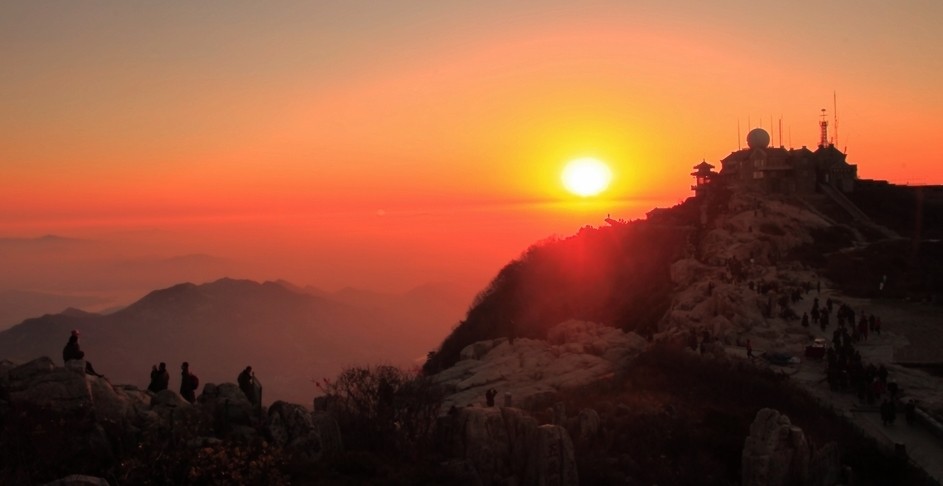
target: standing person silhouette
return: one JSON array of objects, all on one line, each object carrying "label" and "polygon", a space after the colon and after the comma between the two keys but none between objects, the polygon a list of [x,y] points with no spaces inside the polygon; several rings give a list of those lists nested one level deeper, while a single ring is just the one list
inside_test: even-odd
[{"label": "standing person silhouette", "polygon": [[255,392],[255,378],[251,366],[247,366],[238,376],[237,381],[240,388],[250,403],[255,404],[257,400]]},{"label": "standing person silhouette", "polygon": [[180,393],[182,397],[191,403],[195,402],[195,392],[199,384],[199,380],[197,376],[190,372],[188,362],[183,362],[181,368],[181,378]]},{"label": "standing person silhouette", "polygon": [[151,373],[151,381],[148,387],[149,390],[156,393],[168,389],[170,376],[166,368],[166,363],[161,362],[159,367],[153,367]]}]

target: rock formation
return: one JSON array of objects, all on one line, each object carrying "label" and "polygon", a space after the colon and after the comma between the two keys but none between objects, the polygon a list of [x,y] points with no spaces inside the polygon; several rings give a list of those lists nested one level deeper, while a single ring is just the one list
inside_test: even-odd
[{"label": "rock formation", "polygon": [[573,444],[566,429],[557,425],[538,425],[536,420],[518,409],[502,407],[466,407],[455,410],[445,419],[447,428],[450,432],[445,439],[451,455],[463,461],[473,468],[481,484],[564,485],[579,485]]},{"label": "rock formation", "polygon": [[[0,444],[19,444],[18,458],[26,458],[32,467],[42,469],[44,464],[67,470],[105,470],[148,437],[189,438],[184,446],[197,450],[225,439],[245,443],[266,435],[297,463],[309,463],[318,460],[325,451],[337,452],[343,449],[337,422],[325,413],[314,415],[302,406],[278,402],[271,407],[267,416],[251,405],[237,385],[232,383],[206,384],[195,404],[190,404],[172,389],[155,393],[124,385],[113,385],[105,379],[86,374],[84,361],[74,360],[59,368],[46,356],[21,365],[4,362],[0,366]],[[69,476],[51,484],[95,484],[96,478]],[[17,467],[2,460],[4,468]]]},{"label": "rock formation", "polygon": [[773,409],[765,408],[760,410],[750,428],[750,434],[745,441],[742,458],[742,486],[785,486],[790,485],[829,486],[837,483],[840,472],[837,449],[833,443],[817,451],[813,451],[801,428],[792,425],[788,417]]},{"label": "rock formation", "polygon": [[511,393],[514,406],[525,408],[548,406],[546,402],[557,390],[574,388],[592,383],[615,372],[624,362],[635,356],[647,346],[647,341],[638,335],[595,323],[571,320],[560,324],[549,331],[547,340],[521,338],[511,341],[505,338],[474,343],[462,350],[462,359],[454,366],[436,375],[434,380],[451,390],[443,409],[453,405],[461,407],[471,404],[485,404],[485,391],[494,387],[500,394]]}]

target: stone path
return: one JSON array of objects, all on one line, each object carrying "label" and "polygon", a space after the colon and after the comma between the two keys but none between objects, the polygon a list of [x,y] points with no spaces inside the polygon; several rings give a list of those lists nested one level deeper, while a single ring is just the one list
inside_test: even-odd
[{"label": "stone path", "polygon": [[884,446],[891,452],[896,444],[903,444],[910,459],[939,482],[943,482],[943,440],[935,436],[925,427],[918,425],[911,426],[907,424],[902,412],[898,413],[896,423],[884,427],[877,406],[860,403],[855,394],[834,392],[830,390],[824,380],[824,365],[817,361],[806,361],[798,366],[798,370],[792,378],[822,402],[830,406]]},{"label": "stone path", "polygon": [[[890,301],[878,301],[845,297],[829,291],[823,291],[820,302],[829,297],[848,303],[860,317],[861,313],[880,315],[883,326],[882,333],[856,345],[865,362],[883,363],[889,368],[890,380],[899,382],[904,397],[915,397],[920,404],[938,409],[943,403],[943,379],[926,372],[894,364],[909,357],[919,356],[921,362],[943,362],[943,327],[938,324],[937,310],[924,305]],[[786,372],[814,396],[830,406],[890,450],[897,444],[903,445],[909,458],[939,482],[943,483],[943,439],[934,435],[924,426],[907,424],[901,411],[894,425],[884,426],[877,406],[861,403],[854,394],[831,391],[824,379],[825,363],[821,361],[803,359],[803,363]],[[816,326],[810,327],[810,332],[817,337],[831,338],[834,323],[824,333]]]}]

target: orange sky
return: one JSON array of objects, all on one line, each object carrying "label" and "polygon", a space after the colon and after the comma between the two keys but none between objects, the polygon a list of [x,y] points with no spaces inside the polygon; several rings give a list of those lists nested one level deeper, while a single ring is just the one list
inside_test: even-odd
[{"label": "orange sky", "polygon": [[[330,213],[345,224],[320,222],[372,261],[392,257],[406,262],[413,251],[427,254],[454,233],[470,239],[452,249],[457,252],[495,243],[493,260],[466,262],[468,268],[502,262],[548,234],[570,234],[582,224],[600,224],[599,214],[564,208],[509,220],[506,228],[490,228],[476,208],[571,199],[558,183],[563,163],[578,156],[595,156],[611,163],[615,178],[606,199],[674,203],[690,194],[690,168],[703,158],[714,164],[734,149],[750,123],[768,128],[783,119],[783,136],[771,128],[775,145],[816,145],[819,108],[832,109],[832,92],[838,92],[839,145],[859,167],[859,176],[903,183],[943,183],[943,157],[932,144],[943,108],[943,3],[931,0],[892,5],[878,1],[786,2],[776,5],[728,0],[724,1],[468,2],[279,2],[275,5],[256,2],[3,2],[0,11],[0,175],[0,237],[140,228],[214,228],[225,244],[205,245],[195,231],[184,232],[178,249],[240,255],[272,251],[304,262],[318,259],[293,245],[252,245],[253,235],[277,230],[244,222],[277,219],[288,229]],[[445,219],[441,222],[396,216],[431,211]],[[400,223],[394,227],[375,225],[378,213]],[[352,219],[373,230],[358,233],[348,224]],[[281,239],[309,241],[286,230]],[[353,283],[372,283],[369,270]],[[643,204],[622,215],[640,217]],[[392,240],[381,252],[376,239]],[[376,281],[396,280],[388,271]],[[325,271],[312,263],[311,274]]]}]

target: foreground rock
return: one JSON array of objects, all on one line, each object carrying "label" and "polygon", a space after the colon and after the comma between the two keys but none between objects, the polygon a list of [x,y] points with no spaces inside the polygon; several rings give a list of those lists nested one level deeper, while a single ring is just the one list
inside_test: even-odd
[{"label": "foreground rock", "polygon": [[62,478],[51,484],[100,484],[85,476],[61,476],[71,472],[110,471],[144,444],[152,448],[193,448],[192,456],[226,440],[247,444],[264,436],[287,452],[296,463],[309,463],[319,460],[323,453],[341,451],[342,443],[336,421],[324,414],[314,415],[302,406],[277,402],[267,415],[252,405],[235,383],[206,384],[195,404],[189,403],[172,389],[155,393],[124,385],[113,385],[106,379],[85,374],[85,361],[74,360],[61,367],[45,356],[21,365],[5,362],[0,367],[0,469],[7,479],[35,481]]},{"label": "foreground rock", "polygon": [[750,428],[750,433],[745,442],[742,459],[742,486],[782,486],[791,485],[828,486],[837,484],[840,474],[840,465],[837,445],[831,443],[818,450],[814,450],[807,441],[804,432],[798,427],[792,425],[788,417],[773,409],[765,408],[760,410]]},{"label": "foreground rock", "polygon": [[42,486],[109,486],[110,483],[105,479],[97,477],[84,475],[70,475],[68,476],[45,484]]},{"label": "foreground rock", "polygon": [[448,417],[443,418],[444,425],[448,431],[445,441],[451,455],[469,465],[480,484],[565,485],[579,485],[574,448],[568,432],[563,427],[556,425],[538,425],[536,420],[518,409],[506,407],[467,407],[453,410]]}]

